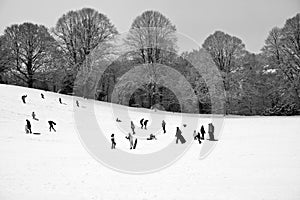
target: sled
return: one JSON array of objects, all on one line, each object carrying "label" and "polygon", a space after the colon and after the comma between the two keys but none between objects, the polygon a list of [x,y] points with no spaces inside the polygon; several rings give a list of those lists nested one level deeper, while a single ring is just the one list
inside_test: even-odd
[{"label": "sled", "polygon": [[137,144],[137,139],[136,137],[133,147],[133,149],[135,149]]},{"label": "sled", "polygon": [[186,142],[185,138],[181,135],[179,136],[178,137],[179,141],[183,144]]}]

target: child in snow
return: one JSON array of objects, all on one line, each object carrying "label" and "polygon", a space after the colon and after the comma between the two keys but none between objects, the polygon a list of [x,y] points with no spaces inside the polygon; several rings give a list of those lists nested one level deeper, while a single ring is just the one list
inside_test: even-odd
[{"label": "child in snow", "polygon": [[41,93],[41,98],[44,99],[44,95],[45,94]]},{"label": "child in snow", "polygon": [[62,104],[62,101],[60,97],[59,99],[59,103]]},{"label": "child in snow", "polygon": [[53,126],[57,124],[55,122],[50,120],[49,122],[48,120],[49,128],[50,133],[52,129],[56,132],[56,131]]},{"label": "child in snow", "polygon": [[194,140],[198,140],[199,144],[201,144],[201,143],[200,137],[201,139],[200,134],[199,131],[197,134],[195,129],[193,134]]},{"label": "child in snow", "polygon": [[23,95],[21,98],[24,104],[26,104],[26,99],[27,95]]},{"label": "child in snow", "polygon": [[25,130],[26,134],[30,133],[31,134],[32,133],[31,128],[31,124],[29,120],[27,118],[26,121]]},{"label": "child in snow", "polygon": [[32,118],[35,120],[39,121],[40,120],[36,118],[36,116],[35,112],[32,112]]},{"label": "child in snow", "polygon": [[111,149],[115,149],[116,144],[114,136],[114,134],[111,135],[111,140],[112,144]]},{"label": "child in snow", "polygon": [[79,107],[79,101],[77,99],[76,102],[77,107]]},{"label": "child in snow", "polygon": [[143,128],[144,123],[143,125],[143,123],[144,119],[143,117],[140,121],[141,127],[142,130]]},{"label": "child in snow", "polygon": [[117,122],[121,122],[121,120],[117,118],[116,121]]},{"label": "child in snow", "polygon": [[148,120],[145,120],[144,122],[144,126],[147,131],[147,126]]},{"label": "child in snow", "polygon": [[165,134],[166,132],[166,128],[165,130],[166,123],[163,119],[162,123],[162,127]]}]

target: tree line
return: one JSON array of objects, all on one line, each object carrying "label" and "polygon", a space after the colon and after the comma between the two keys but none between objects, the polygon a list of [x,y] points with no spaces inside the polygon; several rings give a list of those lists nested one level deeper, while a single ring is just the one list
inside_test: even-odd
[{"label": "tree line", "polygon": [[[81,95],[103,101],[111,101],[114,88],[124,74],[134,67],[146,65],[150,77],[148,82],[144,82],[129,98],[128,106],[137,106],[149,108],[157,106],[161,109],[177,112],[193,112],[184,110],[181,106],[173,91],[163,86],[164,80],[160,83],[157,82],[158,71],[155,66],[159,64],[170,66],[185,77],[198,99],[197,103],[200,113],[211,113],[212,101],[207,84],[202,75],[197,72],[189,61],[195,59],[205,51],[218,69],[220,73],[225,94],[225,105],[224,114],[253,115],[295,115],[300,114],[300,17],[299,13],[286,21],[283,27],[274,27],[268,34],[260,52],[256,54],[247,51],[243,42],[240,38],[221,31],[216,31],[207,37],[203,43],[202,48],[178,54],[176,27],[168,18],[158,11],[145,11],[134,19],[123,44],[127,49],[133,49],[123,54],[118,54],[118,48],[114,41],[119,34],[116,28],[107,16],[91,8],[84,8],[79,10],[69,11],[61,16],[54,27],[50,28],[29,22],[11,25],[4,30],[4,34],[0,36],[0,82],[5,83],[59,92],[66,94],[72,94],[75,87],[74,83],[79,74],[93,74],[94,79],[87,81],[86,76],[82,76],[82,80],[86,85],[85,91],[96,91],[94,96],[83,94]],[[89,67],[100,62],[110,64],[100,78],[97,74],[92,72],[97,69]],[[127,84],[123,87],[134,87],[134,85]],[[138,80],[139,77],[131,77]]]}]

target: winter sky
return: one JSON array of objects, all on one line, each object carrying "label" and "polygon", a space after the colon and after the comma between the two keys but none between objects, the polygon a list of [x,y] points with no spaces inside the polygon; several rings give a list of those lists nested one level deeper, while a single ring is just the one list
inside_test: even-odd
[{"label": "winter sky", "polygon": [[[2,34],[5,28],[11,24],[20,23],[27,21],[45,25],[48,27],[53,27],[60,16],[70,10],[77,10],[86,7],[91,7],[106,15],[116,27],[120,33],[127,32],[134,18],[146,10],[155,10],[159,11],[169,18],[173,24],[175,24],[178,32],[191,39],[201,46],[205,39],[216,30],[220,30],[240,38],[246,44],[246,49],[251,52],[258,53],[262,47],[269,31],[275,26],[282,27],[286,19],[295,16],[300,9],[300,0],[205,0],[187,0],[183,1],[167,0],[130,0],[126,1],[122,0],[50,0],[46,1],[42,0],[0,0],[0,33]],[[188,50],[196,46],[183,41],[180,45]]]}]

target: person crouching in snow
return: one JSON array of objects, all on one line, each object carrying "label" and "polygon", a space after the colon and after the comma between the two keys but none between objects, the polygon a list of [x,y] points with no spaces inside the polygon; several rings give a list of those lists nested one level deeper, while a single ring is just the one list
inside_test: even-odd
[{"label": "person crouching in snow", "polygon": [[157,140],[156,136],[154,134],[150,134],[149,138],[146,139],[149,140],[153,140],[153,139]]},{"label": "person crouching in snow", "polygon": [[195,129],[193,134],[194,140],[198,140],[199,144],[201,144],[201,140],[199,139],[201,139],[199,131],[197,134]]},{"label": "person crouching in snow", "polygon": [[116,144],[114,136],[114,134],[111,135],[111,140],[112,144],[111,149],[115,149]]},{"label": "person crouching in snow", "polygon": [[49,127],[49,129],[50,133],[52,129],[56,132],[55,128],[54,130],[54,125],[55,125],[57,124],[53,121],[48,121]]}]

